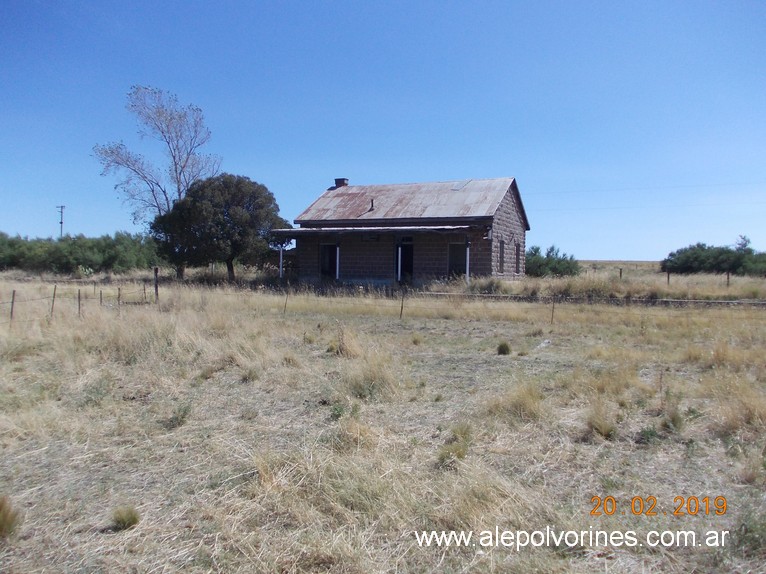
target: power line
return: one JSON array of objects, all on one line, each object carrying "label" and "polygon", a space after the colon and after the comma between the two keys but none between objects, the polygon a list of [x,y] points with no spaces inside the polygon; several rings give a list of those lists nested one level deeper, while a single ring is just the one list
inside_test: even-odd
[{"label": "power line", "polygon": [[762,186],[766,189],[766,182],[742,182],[738,183],[691,184],[670,185],[660,186],[649,186],[614,188],[608,189],[585,189],[573,190],[551,191],[531,191],[527,187],[524,195],[566,195],[589,194],[608,194],[624,192],[658,191],[678,189],[720,188],[747,187]]},{"label": "power line", "polygon": [[534,212],[560,212],[583,211],[612,210],[633,210],[662,209],[664,210],[671,209],[707,208],[730,207],[750,207],[760,205],[766,205],[766,202],[733,203],[729,202],[723,203],[693,204],[667,204],[659,202],[653,202],[642,205],[624,206],[594,206],[580,205],[573,207],[535,208]]}]

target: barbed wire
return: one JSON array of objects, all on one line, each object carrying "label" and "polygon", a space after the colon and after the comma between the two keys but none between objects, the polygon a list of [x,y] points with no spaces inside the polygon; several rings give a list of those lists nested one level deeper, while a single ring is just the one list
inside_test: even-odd
[{"label": "barbed wire", "polygon": [[[766,309],[766,301],[754,300],[691,300],[683,299],[627,300],[615,298],[588,298],[547,296],[534,299],[511,295],[451,293],[420,293],[382,295],[367,293],[336,294],[328,296],[304,291],[292,292],[242,290],[232,291],[212,288],[195,291],[202,297],[234,296],[256,302],[255,306],[272,309],[276,299],[284,298],[283,313],[298,300],[301,306],[317,307],[308,311],[320,311],[327,308],[342,308],[362,313],[376,310],[378,315],[411,315],[423,312],[433,313],[445,319],[460,319],[461,311],[471,318],[499,321],[516,319],[503,317],[503,313],[545,313],[538,320],[554,319],[554,311],[567,316],[580,307],[587,306],[588,312],[600,317],[607,315],[620,316],[639,322],[648,318],[654,319],[680,317],[688,319],[704,308],[707,317],[729,317],[733,314],[756,309]],[[102,289],[98,297],[57,294],[55,299],[66,301],[78,301],[78,314],[83,313],[82,303],[98,300],[103,308],[112,308],[115,300],[121,305],[155,305],[145,290],[137,289],[132,291],[104,294]],[[15,298],[11,301],[0,301],[0,305],[19,304],[55,300],[52,295],[27,299]],[[0,322],[0,325],[19,324],[39,321],[43,317],[36,319],[16,319]],[[766,320],[766,314],[755,314],[747,318],[752,321]],[[137,300],[126,300],[126,296],[144,293],[145,297]],[[171,297],[177,297],[182,291],[177,289]],[[261,306],[268,298],[273,301]]]}]

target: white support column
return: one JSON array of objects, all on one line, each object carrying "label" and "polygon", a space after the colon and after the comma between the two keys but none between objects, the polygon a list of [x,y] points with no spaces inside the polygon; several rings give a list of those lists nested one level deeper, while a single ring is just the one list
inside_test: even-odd
[{"label": "white support column", "polygon": [[397,249],[397,282],[401,283],[401,275],[402,255],[402,248],[401,244],[398,244]]},{"label": "white support column", "polygon": [[339,280],[340,268],[340,248],[339,244],[336,244],[336,270],[335,277],[336,281]]},{"label": "white support column", "polygon": [[283,245],[280,245],[279,256],[279,276],[281,280],[283,277],[283,248],[284,250]]},{"label": "white support column", "polygon": [[466,283],[470,285],[470,241],[466,239],[466,267],[465,271],[466,279]]}]

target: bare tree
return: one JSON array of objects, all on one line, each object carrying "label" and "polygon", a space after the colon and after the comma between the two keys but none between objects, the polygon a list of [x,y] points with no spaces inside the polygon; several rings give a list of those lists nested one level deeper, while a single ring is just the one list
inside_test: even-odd
[{"label": "bare tree", "polygon": [[169,212],[175,201],[182,199],[193,182],[197,180],[215,176],[219,172],[221,160],[218,156],[199,153],[199,149],[210,140],[211,133],[204,123],[202,110],[194,105],[181,106],[175,95],[156,88],[141,86],[133,86],[128,94],[127,109],[137,116],[141,137],[150,137],[162,143],[169,164],[163,169],[156,166],[142,155],[131,151],[121,142],[94,146],[94,152],[102,165],[102,175],[119,174],[122,179],[114,187],[124,195],[126,203],[131,204],[134,222],[149,220]]}]

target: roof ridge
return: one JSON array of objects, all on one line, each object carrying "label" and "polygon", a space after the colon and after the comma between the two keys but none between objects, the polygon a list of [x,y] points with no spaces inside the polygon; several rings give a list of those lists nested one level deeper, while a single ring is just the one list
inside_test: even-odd
[{"label": "roof ridge", "polygon": [[393,183],[380,183],[358,184],[349,184],[336,189],[342,189],[345,187],[361,187],[384,186],[424,185],[433,184],[447,184],[466,181],[478,181],[512,180],[516,178],[512,176],[501,176],[503,177],[483,178],[463,178],[434,181],[417,181]]}]

